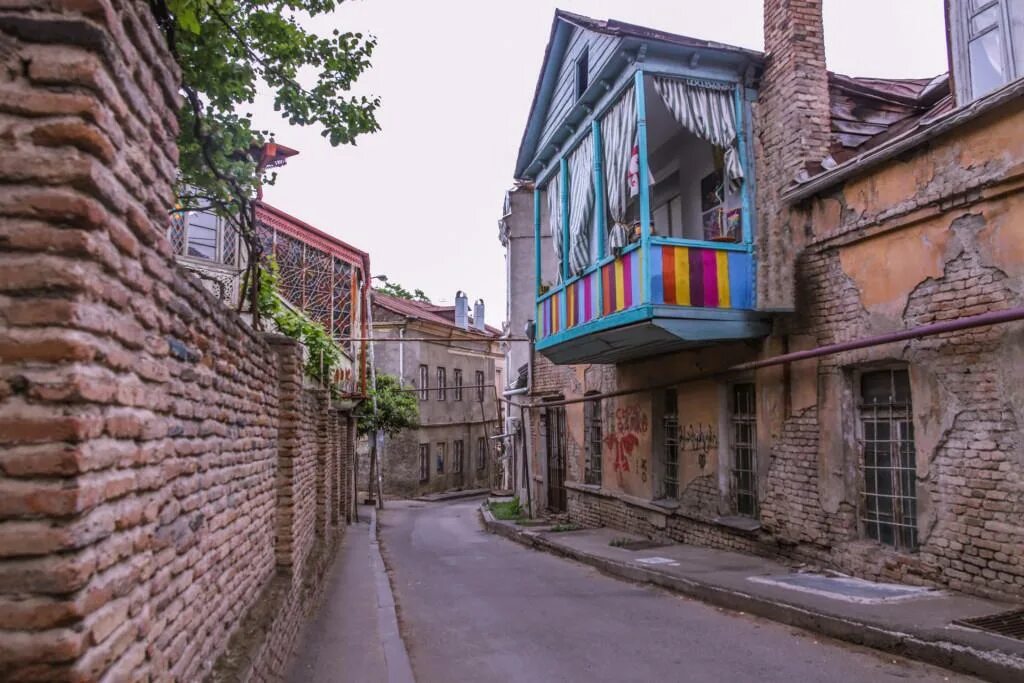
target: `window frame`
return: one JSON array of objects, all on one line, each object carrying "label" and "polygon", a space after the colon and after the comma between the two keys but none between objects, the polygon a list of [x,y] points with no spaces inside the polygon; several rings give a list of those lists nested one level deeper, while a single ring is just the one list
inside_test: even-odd
[{"label": "window frame", "polygon": [[478,401],[482,403],[485,397],[484,390],[484,386],[486,379],[486,374],[482,371],[479,370],[475,372],[477,397]]},{"label": "window frame", "polygon": [[463,471],[464,449],[464,441],[460,439],[453,441],[453,452],[452,473],[457,474],[461,474]]},{"label": "window frame", "polygon": [[[662,476],[661,483],[662,493],[661,498],[669,500],[678,500],[680,492],[679,488],[680,464],[679,414],[678,409],[678,391],[674,388],[664,389],[661,395],[663,404],[662,421],[662,447],[661,462]],[[668,411],[670,394],[672,410]]]},{"label": "window frame", "polygon": [[435,457],[436,461],[436,466],[435,473],[441,475],[445,473],[446,460],[447,456],[447,442],[437,442],[436,445]]},{"label": "window frame", "polygon": [[[964,106],[991,93],[1024,76],[1024,73],[1018,73],[1015,57],[1015,50],[1024,50],[1024,32],[1016,37],[1018,45],[1014,43],[1014,39],[1007,0],[990,0],[979,5],[978,9],[971,9],[971,0],[952,0],[950,4],[950,17],[951,53],[954,69],[954,80],[957,106]],[[985,93],[975,94],[971,65],[970,43],[993,31],[998,31],[1000,39],[1000,53],[1005,80],[999,85]],[[977,17],[993,7],[998,7],[999,19],[996,25],[982,30],[975,35],[971,27],[972,18]]]},{"label": "window frame", "polygon": [[602,460],[603,424],[602,402],[600,398],[585,401],[583,414],[584,420],[584,443],[585,451],[584,474],[584,484],[599,487],[603,485],[603,464]]},{"label": "window frame", "polygon": [[438,366],[436,370],[437,388],[437,401],[443,401],[447,400],[447,373],[446,368],[442,366]]},{"label": "window frame", "polygon": [[420,483],[428,482],[430,478],[430,471],[431,467],[430,456],[430,443],[419,443],[420,469]]},{"label": "window frame", "polygon": [[[758,520],[760,511],[757,482],[757,386],[753,380],[739,382],[728,384],[728,413],[727,417],[729,445],[730,505],[737,515]],[[750,412],[740,412],[737,403],[739,389],[750,388]],[[748,442],[741,443],[738,432],[743,425],[748,428]],[[740,485],[740,473],[747,473],[749,477],[749,484],[745,489]],[[740,463],[740,448],[745,448],[748,452],[746,462]],[[749,508],[743,505],[744,495],[749,499]]]},{"label": "window frame", "polygon": [[[898,552],[915,553],[920,549],[920,528],[918,522],[920,503],[916,479],[916,438],[913,420],[913,401],[910,371],[907,365],[892,364],[861,368],[854,373],[854,399],[856,408],[858,499],[858,526],[861,537]],[[874,402],[874,420],[869,420],[865,410],[864,380],[868,375],[888,373],[891,391],[889,403],[883,407]],[[892,444],[897,444],[896,451],[898,466],[886,468],[878,465],[879,450],[874,453],[874,491],[869,491],[868,460],[868,443],[890,443],[889,462],[893,462]],[[868,439],[868,422],[873,423],[872,434],[878,435],[879,407],[888,408],[882,419],[888,419],[889,440]],[[882,515],[877,500],[872,507],[871,498],[892,498],[892,521],[887,524],[880,519]],[[906,375],[907,395],[905,405],[896,401],[896,376],[899,372]],[[880,494],[878,472],[889,469],[890,495]],[[893,425],[901,423],[896,440],[892,439]],[[892,472],[910,472],[907,481]],[[910,512],[904,512],[901,504],[910,500]],[[905,468],[903,459],[908,454],[910,458],[910,466]],[[892,543],[883,538],[883,528],[892,538]],[[910,490],[908,495],[903,488],[908,481]],[[909,448],[902,447],[905,442],[909,442]]]},{"label": "window frame", "polygon": [[574,84],[575,100],[581,99],[586,92],[590,85],[589,78],[589,46],[585,45],[580,53],[574,61]]},{"label": "window frame", "polygon": [[425,364],[419,364],[419,381],[420,385],[419,390],[419,398],[421,401],[425,401],[429,400],[429,366]]},{"label": "window frame", "polygon": [[477,440],[477,457],[476,470],[482,470],[486,468],[487,453],[486,436],[480,436]]},{"label": "window frame", "polygon": [[463,401],[463,381],[462,370],[459,368],[453,368],[453,401]]}]

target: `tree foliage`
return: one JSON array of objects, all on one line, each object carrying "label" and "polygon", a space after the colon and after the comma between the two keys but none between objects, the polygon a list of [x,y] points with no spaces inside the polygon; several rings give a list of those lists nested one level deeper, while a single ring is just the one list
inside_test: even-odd
[{"label": "tree foliage", "polygon": [[358,419],[357,428],[359,435],[363,436],[374,433],[379,430],[388,436],[394,436],[405,429],[415,428],[419,426],[418,402],[413,392],[402,390],[397,378],[387,374],[377,374],[375,386],[370,389],[369,396],[355,409]]},{"label": "tree foliage", "polygon": [[400,284],[392,281],[386,281],[381,285],[374,288],[385,294],[399,298],[430,304],[432,302],[422,289],[417,289],[410,291]]}]

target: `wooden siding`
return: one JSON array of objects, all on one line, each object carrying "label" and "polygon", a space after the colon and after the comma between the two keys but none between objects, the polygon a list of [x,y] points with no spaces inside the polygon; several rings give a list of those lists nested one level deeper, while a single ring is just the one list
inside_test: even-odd
[{"label": "wooden siding", "polygon": [[588,65],[588,80],[592,84],[611,58],[620,42],[619,38],[589,31],[575,27],[563,56],[551,101],[546,113],[538,150],[543,149],[576,102],[575,83],[575,64],[584,48],[589,48]]}]

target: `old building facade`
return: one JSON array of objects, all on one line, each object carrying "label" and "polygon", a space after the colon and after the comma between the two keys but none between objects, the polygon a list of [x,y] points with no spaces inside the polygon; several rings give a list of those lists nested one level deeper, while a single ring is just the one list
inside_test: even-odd
[{"label": "old building facade", "polygon": [[[523,410],[525,462],[519,484],[536,509],[565,510],[575,520],[703,545],[785,556],[867,577],[943,586],[983,595],[1019,599],[1024,593],[1021,363],[1024,208],[1020,194],[1024,156],[1021,71],[1012,55],[1024,53],[1016,2],[999,2],[982,18],[965,2],[949,2],[952,72],[931,80],[860,79],[829,73],[825,66],[820,0],[765,1],[765,55],[610,21],[558,13],[516,169],[517,194],[535,197],[513,204],[507,225],[534,224],[534,259],[509,265],[534,272],[535,344]],[[966,49],[982,21],[1015,51],[998,52],[982,65]],[[978,315],[978,327],[955,328]],[[790,362],[772,360],[803,351]]]},{"label": "old building facade", "polygon": [[[502,466],[494,437],[499,434],[501,422],[496,388],[502,386],[504,362],[499,346],[499,331],[485,325],[483,301],[478,301],[471,316],[465,294],[457,293],[455,306],[441,306],[398,298],[374,290],[372,297],[373,356],[376,372],[396,376],[403,387],[415,394],[419,402],[420,426],[384,440],[380,459],[385,496],[408,497],[447,491],[491,488]],[[369,442],[360,444],[360,485],[365,488],[369,471]]]}]

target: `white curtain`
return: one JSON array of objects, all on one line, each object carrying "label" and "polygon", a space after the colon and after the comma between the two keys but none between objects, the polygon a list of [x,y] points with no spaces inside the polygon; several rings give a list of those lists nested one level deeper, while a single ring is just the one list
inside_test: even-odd
[{"label": "white curtain", "polygon": [[686,130],[724,150],[726,176],[732,189],[737,190],[744,176],[739,157],[732,87],[690,82],[654,76],[654,85],[666,106],[676,119]]},{"label": "white curtain", "polygon": [[549,229],[552,239],[555,257],[555,282],[559,284],[562,280],[562,226],[561,217],[560,174],[557,170],[548,183],[546,188],[549,212]]},{"label": "white curtain", "polygon": [[569,195],[570,203],[568,224],[570,236],[569,261],[569,271],[571,275],[582,273],[590,263],[590,227],[593,220],[594,198],[593,153],[593,136],[586,136],[581,143],[571,154],[568,160],[569,172]]},{"label": "white curtain", "polygon": [[627,209],[630,195],[628,177],[630,159],[636,133],[636,115],[634,86],[630,86],[620,99],[608,112],[602,120],[600,126],[602,142],[603,166],[608,209],[610,213],[612,225],[610,229],[607,242],[609,249],[624,248],[628,243],[629,228],[627,224]]}]

